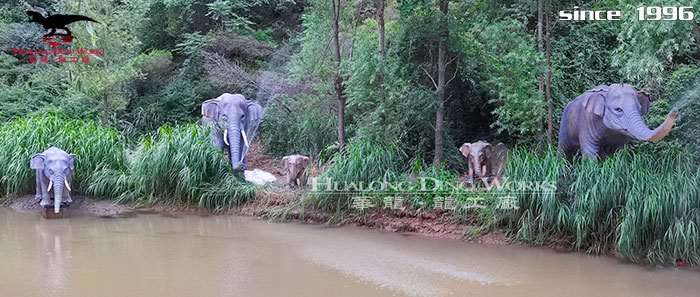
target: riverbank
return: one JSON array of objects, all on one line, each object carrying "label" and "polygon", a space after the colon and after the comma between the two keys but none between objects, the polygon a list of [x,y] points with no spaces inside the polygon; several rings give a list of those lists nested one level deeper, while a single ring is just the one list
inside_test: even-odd
[{"label": "riverbank", "polygon": [[[136,204],[119,204],[109,200],[99,200],[79,195],[73,197],[73,202],[68,211],[68,216],[77,214],[108,218],[127,217],[133,214],[144,213],[155,213],[171,217],[177,217],[187,215],[207,216],[212,215],[232,215],[245,216],[282,222],[292,222],[306,224],[322,224],[333,227],[346,226],[355,226],[380,230],[384,232],[405,234],[491,244],[518,244],[510,242],[501,234],[494,232],[469,237],[474,230],[473,226],[452,221],[452,215],[448,212],[417,212],[405,210],[377,210],[362,216],[348,216],[332,223],[333,214],[314,210],[307,210],[303,212],[297,209],[288,211],[284,218],[278,216],[282,211],[294,203],[298,202],[303,192],[299,190],[288,190],[280,189],[279,191],[259,190],[256,194],[256,199],[235,209],[221,212],[214,212],[199,208],[195,205],[175,205],[159,204],[148,206],[143,206]],[[40,207],[33,195],[25,195],[18,197],[8,198],[4,205],[17,212],[39,214]]]}]

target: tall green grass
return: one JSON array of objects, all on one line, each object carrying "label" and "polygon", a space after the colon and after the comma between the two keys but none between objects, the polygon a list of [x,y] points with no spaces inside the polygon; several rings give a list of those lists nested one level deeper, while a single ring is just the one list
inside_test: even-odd
[{"label": "tall green grass", "polygon": [[88,192],[93,195],[113,197],[119,202],[134,202],[147,204],[158,203],[195,203],[205,209],[220,210],[234,207],[253,198],[254,194],[254,186],[244,181],[240,175],[234,171],[216,147],[212,145],[208,130],[195,125],[172,127],[165,125],[159,129],[157,135],[146,137],[141,141],[131,157],[125,170],[116,170],[108,168],[95,172],[89,183]]},{"label": "tall green grass", "polygon": [[[353,138],[347,145],[345,153],[336,153],[330,162],[330,166],[318,179],[319,183],[324,183],[329,180],[339,184],[339,188],[343,188],[346,183],[364,183],[365,187],[372,181],[394,181],[398,179],[399,173],[405,168],[402,164],[403,156],[401,150],[395,145],[381,145],[366,138]],[[319,210],[342,212],[349,210],[351,203],[351,199],[360,194],[339,191],[313,193],[311,200]],[[322,191],[325,187],[318,186]]]},{"label": "tall green grass", "polygon": [[85,189],[85,183],[97,168],[106,168],[118,170],[125,167],[124,140],[116,130],[101,125],[91,121],[69,120],[56,115],[50,115],[17,119],[13,121],[0,124],[0,196],[19,195],[33,192],[35,188],[35,171],[29,168],[31,155],[42,152],[54,145],[68,152],[76,154],[75,167],[73,174],[73,188],[79,192]]},{"label": "tall green grass", "polygon": [[624,258],[634,261],[646,260],[656,263],[670,263],[679,257],[692,264],[700,264],[700,233],[697,228],[700,221],[700,170],[692,156],[683,150],[673,149],[662,154],[636,153],[625,150],[599,163],[588,160],[575,160],[569,163],[561,158],[553,148],[539,155],[520,148],[510,154],[506,170],[506,176],[510,182],[525,182],[547,181],[556,183],[557,191],[516,191],[504,190],[503,194],[516,196],[519,203],[519,210],[494,210],[494,214],[501,223],[508,227],[516,238],[535,244],[542,244],[555,239],[563,240],[577,248],[592,253],[617,252]]}]

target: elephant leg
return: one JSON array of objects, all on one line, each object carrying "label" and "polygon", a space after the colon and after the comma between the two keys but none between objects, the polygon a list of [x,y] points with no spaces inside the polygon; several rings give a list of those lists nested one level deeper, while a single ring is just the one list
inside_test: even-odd
[{"label": "elephant leg", "polygon": [[581,151],[584,155],[585,156],[589,157],[591,160],[598,161],[599,144],[595,141],[580,139],[579,144],[580,142],[580,147]]},{"label": "elephant leg", "polygon": [[[70,189],[65,185],[64,184],[63,198],[62,202],[63,202],[69,205],[70,203],[71,205],[72,201],[71,194],[70,193],[72,189],[71,189]],[[67,184],[71,186],[71,188],[72,188],[72,179],[71,175],[66,176],[66,180]]]},{"label": "elephant leg", "polygon": [[49,192],[48,183],[47,179],[45,177],[41,176],[40,177],[40,181],[41,185],[40,185],[42,192],[42,198],[40,202],[41,207],[42,206],[51,205],[51,200]]},{"label": "elephant leg", "polygon": [[475,177],[474,176],[474,171],[475,173],[474,167],[471,160],[471,158],[470,156],[467,160],[468,166],[468,173],[469,177],[468,181],[471,182],[473,182]]},{"label": "elephant leg", "polygon": [[37,200],[41,200],[43,196],[42,188],[41,183],[40,175],[40,171],[36,170],[35,182],[36,186],[35,188],[36,190],[35,199]]}]

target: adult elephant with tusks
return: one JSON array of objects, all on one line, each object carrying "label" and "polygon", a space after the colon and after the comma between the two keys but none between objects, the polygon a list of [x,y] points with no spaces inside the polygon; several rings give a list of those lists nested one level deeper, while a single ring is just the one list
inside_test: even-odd
[{"label": "adult elephant with tusks", "polygon": [[643,91],[639,91],[629,84],[613,84],[609,86],[602,85],[587,91],[568,104],[564,109],[561,122],[559,138],[559,151],[569,159],[579,150],[584,154],[595,160],[602,160],[614,153],[633,138],[649,141],[659,141],[669,133],[679,112],[675,109],[671,110],[663,123],[655,129],[648,129],[641,116],[649,110],[649,104],[655,100],[647,93]]},{"label": "adult elephant with tusks", "polygon": [[74,163],[75,155],[67,153],[59,148],[51,147],[45,151],[31,157],[30,168],[36,170],[36,198],[40,200],[40,205],[43,207],[51,205],[50,194],[54,194],[53,204],[55,213],[59,213],[61,204],[69,204],[73,201],[70,196],[72,171],[74,170]]},{"label": "adult elephant with tusks", "polygon": [[218,148],[228,153],[229,160],[233,168],[237,170],[246,170],[245,158],[247,151],[263,117],[263,109],[261,105],[254,101],[246,100],[243,95],[225,93],[216,98],[204,101],[201,108],[203,119],[203,124],[223,122],[225,126],[221,130],[213,129],[210,135],[213,141]]}]

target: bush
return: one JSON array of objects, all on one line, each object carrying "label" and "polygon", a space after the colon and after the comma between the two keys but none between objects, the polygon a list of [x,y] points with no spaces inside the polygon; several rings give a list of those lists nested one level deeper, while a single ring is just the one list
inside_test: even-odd
[{"label": "bush", "polygon": [[156,131],[159,127],[165,124],[188,123],[197,121],[201,118],[200,109],[201,104],[204,100],[216,97],[221,94],[206,80],[191,80],[179,77],[157,92],[133,99],[127,108],[128,112],[119,116],[120,120],[119,124],[120,130],[125,132],[129,135],[136,136]]},{"label": "bush", "polygon": [[680,112],[674,127],[669,135],[667,136],[668,140],[677,140],[692,152],[700,157],[700,139],[697,135],[697,131],[700,131],[700,103],[697,99],[700,95],[700,67],[694,66],[683,66],[673,73],[670,78],[665,93],[665,99],[668,103],[661,106],[663,109],[657,111],[652,109],[649,113],[654,113],[658,115],[657,123],[661,123],[671,108],[678,108]]},{"label": "bush", "polygon": [[[346,153],[337,153],[331,161],[331,165],[323,174],[318,177],[319,182],[326,182],[328,178],[333,183],[337,183],[342,187],[347,183],[363,183],[365,186],[374,181],[397,181],[398,172],[404,171],[401,160],[404,157],[397,146],[382,146],[363,138],[353,138],[347,145]],[[319,192],[312,195],[311,200],[317,208],[328,211],[345,211],[349,210],[352,198],[356,194],[339,191],[334,191],[332,192]]]},{"label": "bush", "polygon": [[31,156],[44,151],[50,147],[55,146],[68,152],[76,154],[75,167],[73,174],[73,189],[82,192],[87,188],[85,183],[97,168],[105,168],[113,170],[119,170],[125,167],[124,140],[115,129],[107,128],[92,121],[68,120],[55,115],[48,115],[17,119],[0,125],[0,165],[0,194],[7,195],[20,195],[32,192],[35,188],[35,171],[31,169],[29,165]]},{"label": "bush", "polygon": [[134,202],[148,204],[159,202],[166,203],[197,203],[199,207],[217,211],[230,208],[252,199],[255,187],[244,181],[223,158],[222,154],[211,142],[208,130],[195,125],[172,127],[166,125],[158,129],[157,135],[143,138],[124,171],[106,168],[95,173],[90,180],[88,192],[93,195],[115,198],[119,202]]},{"label": "bush", "polygon": [[293,113],[282,109],[279,105],[272,105],[265,110],[265,118],[262,122],[261,127],[261,134],[264,141],[265,152],[273,156],[278,157],[294,154],[300,154],[310,156],[315,159],[323,149],[334,143],[337,143],[337,119],[335,116],[323,113],[317,110],[310,110],[306,113],[297,112]]},{"label": "bush", "polygon": [[494,210],[497,219],[513,230],[516,238],[535,244],[541,244],[553,239],[561,239],[574,245],[575,249],[583,249],[590,253],[610,252],[616,250],[623,258],[634,261],[646,260],[657,263],[670,263],[679,257],[692,264],[700,263],[700,233],[697,228],[700,218],[700,171],[690,154],[683,150],[673,149],[661,155],[655,155],[624,150],[599,163],[588,160],[569,163],[557,155],[555,150],[551,149],[540,156],[521,148],[512,150],[505,173],[511,182],[550,182],[556,184],[556,191],[505,191],[501,194],[517,197],[520,208],[516,210]]}]

